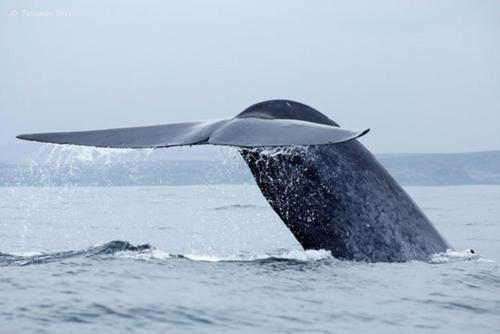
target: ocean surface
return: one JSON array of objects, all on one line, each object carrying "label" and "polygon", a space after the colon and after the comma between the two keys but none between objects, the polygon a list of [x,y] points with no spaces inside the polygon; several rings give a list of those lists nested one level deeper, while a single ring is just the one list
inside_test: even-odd
[{"label": "ocean surface", "polygon": [[255,185],[211,185],[205,186],[101,187],[0,187],[0,333],[346,333],[499,333],[500,327],[500,186],[410,187],[406,188],[455,250],[435,255],[430,262],[388,263],[363,263],[337,260],[324,250],[304,251],[268,205]]}]

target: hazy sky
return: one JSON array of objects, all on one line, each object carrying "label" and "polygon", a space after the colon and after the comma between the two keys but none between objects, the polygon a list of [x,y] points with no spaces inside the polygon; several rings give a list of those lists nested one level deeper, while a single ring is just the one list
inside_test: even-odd
[{"label": "hazy sky", "polygon": [[16,134],[30,132],[81,130],[232,117],[253,103],[272,98],[288,98],[311,105],[326,114],[346,128],[372,128],[362,142],[375,152],[455,152],[500,149],[500,1],[421,1],[275,1],[184,1],[3,1],[0,5],[0,144],[12,143]]}]

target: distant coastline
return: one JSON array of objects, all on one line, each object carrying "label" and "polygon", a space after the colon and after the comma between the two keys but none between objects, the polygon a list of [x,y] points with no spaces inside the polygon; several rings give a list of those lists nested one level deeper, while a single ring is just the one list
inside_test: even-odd
[{"label": "distant coastline", "polygon": [[[140,160],[114,159],[104,162],[97,160],[72,161],[58,159],[41,162],[21,163],[0,162],[0,186],[124,186],[218,184],[225,183],[232,184],[253,183],[253,178],[242,159],[233,159],[229,161],[191,160],[170,160],[146,159]],[[376,157],[402,185],[413,186],[486,185],[500,185],[500,151],[486,151],[488,152],[413,154],[380,154]]]},{"label": "distant coastline", "polygon": [[435,186],[444,185],[484,185],[489,184],[496,185],[500,185],[500,151],[485,151],[483,152],[455,153],[444,153],[400,154],[381,154],[377,155],[378,159],[402,185],[431,185]]}]

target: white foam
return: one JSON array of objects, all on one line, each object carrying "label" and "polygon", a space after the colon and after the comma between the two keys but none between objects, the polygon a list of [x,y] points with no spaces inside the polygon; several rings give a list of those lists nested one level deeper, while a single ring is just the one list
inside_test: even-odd
[{"label": "white foam", "polygon": [[304,251],[294,250],[289,251],[274,257],[285,259],[289,259],[303,261],[317,261],[333,257],[330,251],[325,250],[321,249],[319,250],[308,250]]},{"label": "white foam", "polygon": [[140,251],[142,252],[130,251],[126,251],[118,252],[114,255],[125,258],[129,258],[145,260],[161,260],[174,258],[177,257],[169,253],[160,250],[154,249],[150,249],[152,250]]},{"label": "white foam", "polygon": [[283,259],[301,261],[305,262],[308,261],[317,261],[329,258],[332,258],[330,251],[322,250],[308,250],[304,251],[298,250],[293,250],[280,253],[271,253],[247,255],[224,256],[220,256],[197,254],[187,254],[182,256],[186,258],[195,261],[217,262],[232,261],[252,261],[270,259]]},{"label": "white foam", "polygon": [[470,261],[472,260],[480,262],[494,262],[493,260],[485,259],[480,257],[480,255],[476,253],[472,250],[468,249],[462,251],[458,251],[449,249],[445,252],[439,253],[433,255],[429,263],[445,263],[461,261]]},{"label": "white foam", "polygon": [[235,259],[236,258],[228,257],[219,257],[211,255],[199,255],[186,254],[184,257],[191,260],[196,261],[214,262],[227,261],[234,261]]},{"label": "white foam", "polygon": [[44,253],[38,252],[33,251],[31,252],[27,252],[15,253],[17,252],[9,253],[14,256],[24,257],[28,257],[39,256],[43,254]]}]

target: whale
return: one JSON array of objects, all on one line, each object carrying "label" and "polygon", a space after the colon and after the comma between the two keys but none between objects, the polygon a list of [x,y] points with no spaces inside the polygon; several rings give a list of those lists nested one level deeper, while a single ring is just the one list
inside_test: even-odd
[{"label": "whale", "polygon": [[295,101],[281,99],[261,102],[249,107],[233,118],[213,121],[189,122],[137,127],[87,131],[40,133],[18,135],[19,139],[49,143],[118,148],[159,148],[189,145],[219,145],[236,147],[249,168],[261,192],[269,204],[304,249],[325,249],[338,259],[371,262],[386,262],[427,261],[435,254],[451,248],[419,207],[389,173],[359,141],[370,129],[350,130],[341,127],[326,115],[311,107]]}]

